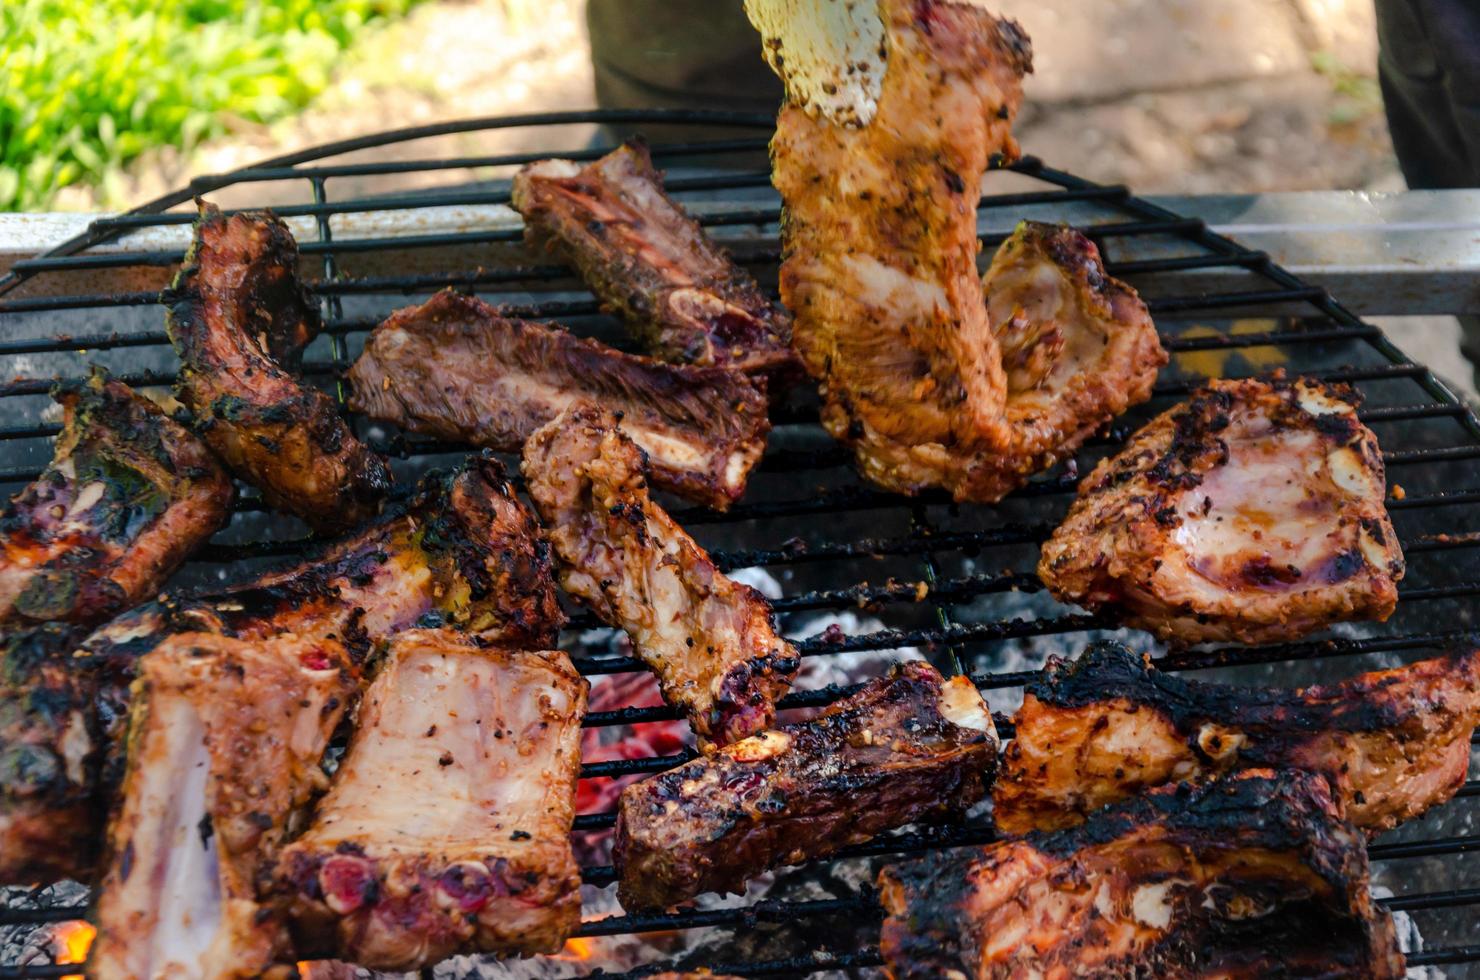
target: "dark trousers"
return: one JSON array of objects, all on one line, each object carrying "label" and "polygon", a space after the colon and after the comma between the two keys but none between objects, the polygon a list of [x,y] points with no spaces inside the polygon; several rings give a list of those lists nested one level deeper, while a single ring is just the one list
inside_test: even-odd
[{"label": "dark trousers", "polygon": [[[1376,0],[1380,47],[1379,74],[1393,145],[1406,180],[1412,189],[1480,187],[1480,0]],[[1473,368],[1476,386],[1480,388],[1480,315],[1460,316],[1461,349]]]}]

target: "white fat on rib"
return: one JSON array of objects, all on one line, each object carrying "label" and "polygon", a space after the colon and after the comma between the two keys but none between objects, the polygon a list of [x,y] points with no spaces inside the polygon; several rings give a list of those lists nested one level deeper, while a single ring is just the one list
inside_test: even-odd
[{"label": "white fat on rib", "polygon": [[374,843],[381,853],[412,845],[415,849],[473,847],[496,836],[505,849],[511,831],[540,828],[549,778],[524,762],[539,742],[555,737],[555,729],[540,727],[545,718],[540,699],[549,699],[556,714],[571,711],[566,692],[555,686],[541,688],[536,698],[527,686],[515,685],[501,660],[476,651],[445,653],[423,650],[402,657],[368,701],[354,750],[323,803],[312,835],[322,840],[354,839]]},{"label": "white fat on rib", "polygon": [[867,2],[818,2],[814,0],[745,0],[745,12],[762,36],[765,59],[785,84],[788,101],[814,114],[818,112],[835,124],[853,127],[867,126],[875,114],[887,63],[884,51],[884,26],[875,4]]},{"label": "white fat on rib", "polygon": [[860,289],[856,298],[866,305],[890,309],[903,322],[931,319],[940,311],[952,309],[942,285],[936,281],[916,278],[869,255],[854,254],[845,256],[840,261]]},{"label": "white fat on rib", "polygon": [[1175,879],[1142,885],[1133,892],[1131,903],[1132,916],[1142,924],[1157,930],[1165,930],[1170,926],[1173,916],[1173,889],[1179,882]]},{"label": "white fat on rib", "polygon": [[956,676],[947,681],[943,687],[940,708],[942,716],[955,725],[988,733],[995,737],[995,728],[989,711],[980,693],[970,679],[964,676]]},{"label": "white fat on rib", "polygon": [[163,743],[141,745],[153,764],[141,766],[136,775],[137,820],[129,841],[136,863],[122,885],[123,901],[142,921],[135,935],[147,940],[129,948],[128,955],[136,977],[203,976],[202,957],[207,953],[221,926],[222,909],[215,835],[202,839],[210,761],[204,727],[196,708],[186,698],[168,695],[150,702],[149,728]]},{"label": "white fat on rib", "polygon": [[[1183,492],[1177,505],[1181,520],[1171,539],[1187,556],[1196,556],[1193,569],[1221,590],[1233,584],[1248,587],[1239,574],[1247,561],[1256,556],[1267,556],[1271,568],[1314,569],[1332,555],[1333,543],[1328,532],[1341,500],[1349,494],[1366,494],[1366,474],[1354,475],[1350,469],[1362,464],[1349,449],[1326,454],[1320,434],[1295,428],[1274,432],[1259,420],[1236,420],[1227,439],[1229,455],[1225,463],[1206,474],[1199,485]],[[1272,581],[1263,588],[1297,590],[1307,587],[1299,577],[1290,582]]]}]

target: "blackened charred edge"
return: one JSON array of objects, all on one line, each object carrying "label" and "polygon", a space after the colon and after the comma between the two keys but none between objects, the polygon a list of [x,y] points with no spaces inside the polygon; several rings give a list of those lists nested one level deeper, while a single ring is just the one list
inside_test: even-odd
[{"label": "blackened charred edge", "polygon": [[775,715],[775,700],[790,684],[800,666],[800,657],[790,645],[783,643],[784,651],[756,656],[731,666],[720,682],[713,709],[716,723],[711,734],[724,744],[757,732],[769,726]]},{"label": "blackened charred edge", "polygon": [[897,914],[884,922],[883,945],[890,951],[889,961],[899,980],[925,980],[956,975],[974,977],[981,958],[977,931],[964,921],[966,908],[974,887],[967,862],[960,851],[937,851],[917,859],[888,866],[881,873],[881,883],[888,887],[890,882],[904,893],[906,906],[902,920]]},{"label": "blackened charred edge", "polygon": [[1304,863],[1338,893],[1346,892],[1355,873],[1354,860],[1361,855],[1359,833],[1338,817],[1325,779],[1317,774],[1299,771],[1254,770],[1206,783],[1182,783],[1154,790],[1124,802],[1106,807],[1084,824],[1054,832],[1030,831],[1024,839],[1040,852],[1063,859],[1085,848],[1107,844],[1154,823],[1164,827],[1166,839],[1202,849],[1223,847],[1254,848],[1301,853]]},{"label": "blackened charred edge", "polygon": [[[1067,662],[1054,656],[1024,690],[1044,704],[1065,709],[1084,708],[1116,699],[1158,711],[1183,735],[1193,739],[1202,725],[1212,722],[1275,738],[1331,731],[1372,732],[1392,730],[1433,707],[1409,698],[1381,697],[1384,688],[1406,682],[1402,675],[1388,675],[1371,681],[1361,675],[1339,684],[1306,690],[1236,686],[1193,681],[1149,667],[1143,659],[1115,641],[1092,642],[1075,662]],[[1451,659],[1457,666],[1463,655],[1455,654]]]},{"label": "blackened charred edge", "polygon": [[[1221,850],[1261,849],[1297,855],[1302,865],[1326,885],[1325,893],[1307,896],[1280,910],[1314,917],[1328,934],[1333,921],[1357,941],[1351,954],[1366,963],[1373,938],[1351,905],[1366,891],[1366,863],[1360,834],[1337,815],[1324,780],[1314,774],[1263,770],[1201,784],[1178,784],[1102,810],[1087,823],[1064,831],[1028,833],[1022,843],[1051,858],[1068,862],[1082,850],[1104,846],[1157,826],[1156,838],[1200,854]],[[920,859],[887,867],[880,878],[884,886],[901,888],[904,900],[885,925],[884,942],[899,977],[936,977],[955,969],[973,977],[981,960],[977,932],[964,923],[982,850],[937,852]],[[1144,963],[1191,963],[1187,956],[1222,948],[1214,943],[1218,933],[1238,926],[1207,922],[1179,938],[1193,941],[1197,949],[1178,948],[1179,935],[1145,952]]]},{"label": "blackened charred edge", "polygon": [[[266,229],[268,244],[253,258],[242,282],[251,284],[255,295],[268,280],[275,279],[273,292],[257,297],[257,307],[278,317],[292,317],[302,329],[289,333],[269,329],[265,337],[267,354],[288,371],[297,372],[305,349],[322,329],[322,318],[312,296],[299,278],[299,248],[288,226],[272,210],[246,211],[228,217],[215,205],[196,197],[198,212],[192,227],[192,238],[180,268],[170,286],[159,295],[167,310],[166,330],[189,369],[196,338],[203,330],[199,282],[203,272],[200,254],[209,237],[225,233],[233,221]],[[282,275],[274,277],[256,270],[281,269]]]}]

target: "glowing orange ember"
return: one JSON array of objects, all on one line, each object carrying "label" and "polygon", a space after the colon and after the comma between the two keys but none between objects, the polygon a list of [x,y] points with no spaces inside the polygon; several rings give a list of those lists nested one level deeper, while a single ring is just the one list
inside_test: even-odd
[{"label": "glowing orange ember", "polygon": [[[52,942],[56,952],[56,964],[79,964],[85,962],[88,953],[96,934],[96,928],[88,923],[80,921],[61,925],[53,933]],[[84,980],[80,974],[63,976],[63,980]]]},{"label": "glowing orange ember", "polygon": [[588,938],[577,937],[569,939],[560,953],[555,958],[579,962],[588,960],[592,957],[594,950],[594,942]]}]

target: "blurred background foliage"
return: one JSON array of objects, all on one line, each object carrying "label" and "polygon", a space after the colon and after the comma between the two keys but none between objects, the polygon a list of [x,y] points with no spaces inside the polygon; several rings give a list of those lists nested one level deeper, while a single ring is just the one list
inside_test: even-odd
[{"label": "blurred background foliage", "polygon": [[122,166],[150,149],[171,144],[186,149],[228,131],[234,122],[266,123],[296,111],[327,87],[337,56],[376,22],[397,16],[423,0],[0,0],[0,210],[46,210],[60,189],[76,183],[99,185],[116,178]]}]

